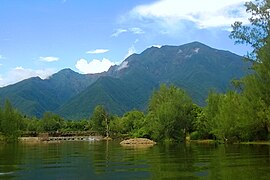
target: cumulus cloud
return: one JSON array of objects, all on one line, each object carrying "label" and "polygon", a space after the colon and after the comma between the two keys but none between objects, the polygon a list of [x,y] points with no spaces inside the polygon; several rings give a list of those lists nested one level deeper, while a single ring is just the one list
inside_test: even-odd
[{"label": "cumulus cloud", "polygon": [[48,56],[46,57],[39,57],[39,60],[45,62],[54,62],[59,60],[59,58],[58,57]]},{"label": "cumulus cloud", "polygon": [[47,78],[52,75],[52,74],[56,72],[54,69],[48,69],[38,70],[28,69],[21,67],[16,67],[12,69],[7,73],[7,74],[3,76],[1,74],[0,79],[0,85],[1,87],[16,83],[25,79],[27,79],[31,77],[37,77],[37,76],[43,79]]},{"label": "cumulus cloud", "polygon": [[102,60],[94,59],[91,61],[89,63],[86,59],[82,59],[78,60],[75,66],[79,71],[85,74],[91,74],[103,72],[108,70],[111,66],[115,65],[116,64],[112,62],[108,59],[104,58]]},{"label": "cumulus cloud", "polygon": [[88,54],[100,54],[105,53],[109,51],[108,49],[94,49],[96,50],[92,50],[85,52]]},{"label": "cumulus cloud", "polygon": [[225,29],[229,27],[233,23],[236,21],[241,21],[248,24],[247,18],[248,18],[243,5],[247,0],[191,0],[187,1],[171,0],[159,0],[159,1],[146,5],[141,5],[134,8],[130,13],[130,17],[140,20],[145,20],[149,19],[155,21],[156,23],[167,24],[169,28],[172,28],[172,23],[179,27],[179,22],[183,22],[186,21],[194,23],[199,29],[206,28],[219,28],[221,27]]}]

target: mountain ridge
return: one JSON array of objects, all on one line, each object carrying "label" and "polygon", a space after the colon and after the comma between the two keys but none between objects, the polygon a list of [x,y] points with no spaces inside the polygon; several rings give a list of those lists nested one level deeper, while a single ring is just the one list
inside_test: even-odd
[{"label": "mountain ridge", "polygon": [[184,45],[176,46],[167,45],[160,47],[152,47],[148,48],[139,54],[134,54],[125,59],[120,65],[110,67],[107,72],[96,74],[80,74],[69,69],[64,69],[44,80],[37,78],[28,79],[7,87],[0,88],[0,98],[5,97],[10,99],[17,108],[26,114],[40,117],[46,111],[52,111],[58,113],[68,119],[72,119],[89,118],[95,106],[99,104],[104,105],[109,112],[121,115],[125,112],[134,109],[145,110],[147,106],[148,100],[153,90],[157,88],[161,83],[170,84],[174,84],[183,89],[193,98],[194,102],[200,105],[204,105],[209,89],[215,89],[219,92],[224,92],[230,87],[230,81],[234,78],[239,79],[247,73],[244,69],[247,65],[242,61],[242,57],[228,51],[215,49],[199,42],[193,42]]}]

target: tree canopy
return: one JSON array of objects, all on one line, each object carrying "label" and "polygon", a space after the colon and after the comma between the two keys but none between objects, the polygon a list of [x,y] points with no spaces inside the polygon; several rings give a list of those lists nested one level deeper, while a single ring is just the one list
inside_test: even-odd
[{"label": "tree canopy", "polygon": [[240,44],[246,44],[250,45],[253,49],[252,53],[248,55],[248,57],[258,61],[260,59],[256,59],[256,56],[259,49],[265,45],[266,41],[266,39],[269,35],[270,25],[269,27],[270,17],[270,1],[268,0],[257,0],[254,2],[246,2],[245,4],[246,8],[246,12],[251,15],[249,19],[249,24],[244,24],[243,22],[237,21],[232,25],[233,30],[232,31],[230,35],[231,39],[235,39],[235,43]]}]

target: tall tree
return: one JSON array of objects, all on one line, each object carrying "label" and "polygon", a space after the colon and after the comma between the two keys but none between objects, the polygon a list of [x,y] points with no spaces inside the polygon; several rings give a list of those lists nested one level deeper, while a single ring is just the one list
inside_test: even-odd
[{"label": "tall tree", "polygon": [[149,112],[147,118],[149,122],[148,122],[150,133],[153,138],[157,140],[172,140],[181,141],[185,140],[186,133],[190,130],[192,123],[192,102],[190,97],[182,90],[172,85],[168,88],[165,84],[161,85],[159,90],[154,92],[150,100],[149,107]]},{"label": "tall tree", "polygon": [[268,0],[257,0],[254,2],[246,2],[245,4],[246,8],[246,12],[252,16],[248,19],[250,23],[251,24],[245,25],[243,23],[243,22],[236,21],[232,26],[233,29],[230,35],[230,37],[236,40],[235,43],[240,44],[249,44],[253,48],[253,52],[247,57],[255,59],[256,61],[256,56],[258,51],[261,47],[265,45],[266,39],[268,37],[270,28],[269,24],[270,16],[270,1]]},{"label": "tall tree", "polygon": [[256,130],[257,128],[259,134],[262,134],[257,138],[263,139],[267,139],[268,133],[270,129],[270,37],[268,36],[266,43],[258,52],[258,58],[260,62],[260,63],[255,64],[254,67],[255,73],[244,78],[244,87],[243,95],[248,99],[252,106],[252,110],[250,111],[254,111],[254,121],[256,121]]},{"label": "tall tree", "polygon": [[8,100],[6,100],[4,108],[2,115],[2,119],[1,123],[2,127],[2,132],[7,139],[10,140],[17,140],[17,139],[19,135],[19,125],[21,117],[21,115],[15,110],[13,108],[11,104]]},{"label": "tall tree", "polygon": [[246,43],[251,45],[254,49],[253,54],[255,58],[256,63],[254,63],[254,74],[249,75],[243,79],[244,88],[243,93],[244,98],[247,99],[246,104],[250,109],[246,108],[248,112],[253,112],[252,121],[249,121],[249,124],[252,124],[253,128],[258,139],[266,139],[269,133],[270,127],[270,39],[269,35],[270,25],[270,0],[256,0],[256,3],[250,2],[246,3],[247,12],[252,14],[250,19],[249,17],[250,25],[244,26],[242,22],[237,22],[232,26],[233,30],[230,37],[236,39],[236,43]]},{"label": "tall tree", "polygon": [[102,105],[99,105],[95,107],[92,117],[90,118],[90,122],[93,129],[104,135],[109,136],[109,127],[110,119],[108,114],[105,109]]}]

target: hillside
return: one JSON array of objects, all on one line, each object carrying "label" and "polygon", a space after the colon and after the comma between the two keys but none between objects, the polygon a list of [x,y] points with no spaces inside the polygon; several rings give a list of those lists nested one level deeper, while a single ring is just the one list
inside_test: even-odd
[{"label": "hillside", "polygon": [[217,50],[200,43],[196,42],[180,46],[163,46],[160,48],[152,47],[139,54],[134,54],[129,57],[120,65],[111,67],[107,73],[107,76],[99,79],[96,83],[94,83],[83,92],[62,106],[58,112],[66,118],[77,119],[90,116],[95,106],[99,104],[104,105],[109,112],[117,114],[122,114],[127,111],[134,109],[146,110],[148,100],[153,90],[158,87],[160,83],[175,84],[187,91],[189,95],[193,98],[194,102],[200,105],[204,105],[207,96],[210,89],[214,89],[220,92],[224,92],[230,88],[230,83],[232,79],[239,79],[245,74],[247,69],[241,57],[227,51]]},{"label": "hillside", "polygon": [[6,87],[0,88],[0,98],[2,106],[6,99],[10,100],[15,107],[24,113],[28,115],[33,115],[39,117],[41,117],[45,111],[55,111],[60,106],[72,97],[78,94],[94,82],[100,75],[83,75],[75,72],[69,69],[64,69],[53,75],[47,79],[43,80],[38,77],[34,77]]},{"label": "hillside", "polygon": [[140,54],[133,54],[126,59],[118,66],[112,66],[107,72],[100,74],[85,75],[77,73],[69,69],[62,70],[47,79],[43,80],[37,77],[28,79],[15,84],[0,89],[0,98],[2,105],[5,99],[9,99],[13,105],[27,115],[34,115],[40,118],[45,111],[52,111],[61,115],[68,119],[74,119],[89,118],[95,106],[99,104],[104,105],[109,112],[121,115],[125,112],[133,109],[146,110],[149,98],[154,89],[158,88],[161,83],[174,84],[184,89],[193,98],[194,102],[200,105],[204,105],[209,90],[214,89],[220,92],[224,92],[230,88],[230,83],[232,79],[238,79],[244,76],[248,72],[247,68],[249,65],[243,62],[242,57],[227,51],[219,50],[210,47],[198,42],[191,43],[179,46],[162,46],[161,48],[153,47],[147,49]]}]

